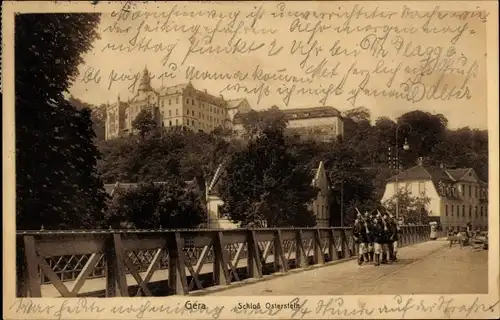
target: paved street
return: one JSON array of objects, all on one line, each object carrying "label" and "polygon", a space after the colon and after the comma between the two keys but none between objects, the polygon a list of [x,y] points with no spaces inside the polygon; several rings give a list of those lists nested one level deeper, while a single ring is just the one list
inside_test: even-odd
[{"label": "paved street", "polygon": [[319,295],[394,294],[449,294],[488,293],[487,251],[475,251],[470,247],[465,247],[461,250],[457,245],[449,249],[447,241],[433,241],[402,248],[399,253],[399,260],[391,265],[383,265],[376,267],[370,264],[359,266],[354,260],[285,276],[209,294],[221,296],[258,295]]}]

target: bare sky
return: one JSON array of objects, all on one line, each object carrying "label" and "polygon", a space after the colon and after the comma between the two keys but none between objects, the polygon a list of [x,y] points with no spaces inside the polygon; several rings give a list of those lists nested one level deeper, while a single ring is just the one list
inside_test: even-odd
[{"label": "bare sky", "polygon": [[[153,87],[168,86],[188,82],[185,71],[197,69],[201,72],[230,74],[234,79],[210,80],[192,79],[194,87],[225,98],[246,97],[254,109],[261,109],[276,105],[283,108],[329,105],[343,111],[360,106],[370,109],[373,119],[383,116],[394,118],[415,109],[444,114],[449,120],[449,127],[454,128],[466,126],[483,129],[487,127],[486,82],[486,25],[477,12],[475,18],[469,13],[436,10],[432,3],[426,3],[426,10],[416,11],[416,7],[385,7],[376,3],[359,5],[328,2],[316,3],[240,3],[227,2],[219,4],[179,3],[162,6],[163,16],[145,16],[145,12],[130,11],[128,16],[104,14],[100,25],[101,39],[95,42],[94,51],[85,55],[85,62],[80,69],[80,77],[70,90],[71,95],[90,103],[97,104],[116,101],[118,94],[123,101],[134,95],[133,76],[146,67],[156,77],[175,68],[175,78],[153,79]],[[237,26],[241,27],[230,43],[233,50],[236,45],[242,53],[201,53],[196,49],[220,46],[226,48]],[[220,32],[216,32],[211,43],[203,42],[203,37],[210,34],[217,25]],[[403,94],[406,90],[413,93],[413,99],[395,98],[394,93]],[[148,44],[149,50],[137,49],[142,40]],[[273,74],[276,80],[262,78],[265,73]],[[320,17],[312,12],[324,12],[332,15]],[[194,36],[195,44],[189,42],[194,30],[198,30]],[[296,86],[288,100],[283,88],[290,92]],[[256,80],[253,76],[255,70],[260,70]],[[268,56],[282,47],[278,54]],[[354,100],[353,90],[359,90]],[[397,70],[391,83],[392,71]],[[193,52],[186,56],[191,45]],[[164,29],[153,32],[155,27]],[[248,54],[249,47],[255,50]],[[455,93],[449,96],[452,87]],[[306,52],[312,48],[308,58]]]}]

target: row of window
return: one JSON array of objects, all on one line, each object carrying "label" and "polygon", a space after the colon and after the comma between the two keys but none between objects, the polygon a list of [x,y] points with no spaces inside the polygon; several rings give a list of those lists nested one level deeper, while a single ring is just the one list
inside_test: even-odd
[{"label": "row of window", "polygon": [[[478,186],[475,186],[474,189],[474,194],[475,198],[486,198],[487,196],[487,190]],[[469,198],[471,198],[473,193],[473,187],[472,185],[468,185],[468,194]],[[461,187],[462,195],[466,196],[465,195],[465,191],[466,187],[465,184],[462,184]]]},{"label": "row of window", "polygon": [[[210,104],[206,104],[200,101],[198,101],[198,106],[203,109],[207,109],[210,112],[218,114],[225,115],[227,111],[227,110],[221,107],[217,107]],[[186,105],[190,105],[195,106],[195,99],[191,98],[186,98]],[[161,100],[160,104],[161,104],[162,109],[165,105],[165,101],[167,100]],[[179,97],[175,97],[175,104],[179,104]],[[174,99],[168,99],[168,105],[172,105],[172,100]]]},{"label": "row of window", "polygon": [[[451,205],[451,212],[450,212],[449,211],[448,205],[445,205],[445,214],[447,217],[451,213],[451,216],[454,216],[456,214],[457,217],[460,216],[460,212],[462,214],[462,218],[466,216],[466,205]],[[475,206],[474,209],[475,216],[476,218],[480,215],[482,218],[484,214],[484,216],[487,217],[487,207],[479,206]],[[469,204],[468,209],[468,217],[472,217],[473,210],[473,206]]]},{"label": "row of window", "polygon": [[[162,121],[162,125],[163,127],[168,126],[166,127],[173,126],[178,126],[180,123],[179,119],[175,119],[175,125],[172,120],[166,121]],[[199,123],[199,124],[202,129],[214,129],[216,126],[212,124],[205,124],[202,122]],[[183,124],[194,126],[196,126],[196,121],[191,119],[184,119]]]},{"label": "row of window", "polygon": [[[468,185],[468,194],[469,198],[473,198],[473,190],[475,190],[474,194],[475,198],[486,199],[487,197],[487,189],[476,186],[475,185],[474,189],[472,185]],[[442,194],[456,196],[457,190],[455,187],[451,186],[440,185],[439,187]],[[419,194],[426,192],[424,182],[419,182],[418,186],[418,190]],[[412,183],[408,181],[405,185],[406,191],[411,192],[412,187]],[[461,193],[465,198],[466,192],[466,185],[462,183],[461,188]],[[395,191],[396,193],[396,185],[394,185]]]}]

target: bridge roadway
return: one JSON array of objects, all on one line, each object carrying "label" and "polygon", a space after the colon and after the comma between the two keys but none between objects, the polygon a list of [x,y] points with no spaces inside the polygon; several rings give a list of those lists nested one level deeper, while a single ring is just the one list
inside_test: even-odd
[{"label": "bridge roadway", "polygon": [[[376,267],[371,264],[365,264],[358,266],[354,260],[338,261],[328,265],[310,267],[311,269],[292,271],[283,276],[275,275],[265,277],[264,281],[253,283],[252,279],[244,283],[236,282],[228,286],[214,287],[192,292],[191,295],[291,295],[316,294],[320,295],[351,294],[391,294],[400,293],[429,294],[488,293],[487,251],[475,251],[470,247],[465,247],[461,249],[457,246],[449,247],[449,242],[440,239],[436,241],[430,241],[401,248],[398,255],[398,261],[392,264]],[[86,293],[105,289],[105,278],[88,279],[80,292]],[[42,285],[42,297],[56,297],[61,296],[52,284]],[[166,270],[157,270],[152,277],[151,282],[168,279]],[[203,265],[202,274],[212,272],[212,264]],[[127,284],[132,285],[137,283],[131,275],[127,275]],[[238,262],[238,267],[246,266],[246,258]],[[270,256],[266,262],[272,262],[274,257]],[[72,284],[68,282],[66,287],[71,288]]]},{"label": "bridge roadway", "polygon": [[443,240],[431,241],[405,247],[400,249],[398,262],[388,265],[381,265],[377,267],[371,264],[358,266],[355,261],[349,261],[292,274],[221,291],[203,294],[213,296],[290,295],[344,295],[407,294],[488,294],[488,252],[484,250],[475,251],[470,245],[461,249],[457,244],[449,249],[449,242]]}]

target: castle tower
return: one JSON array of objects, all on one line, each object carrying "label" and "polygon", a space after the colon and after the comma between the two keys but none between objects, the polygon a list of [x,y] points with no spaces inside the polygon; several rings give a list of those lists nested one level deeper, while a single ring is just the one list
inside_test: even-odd
[{"label": "castle tower", "polygon": [[139,86],[138,90],[139,92],[143,92],[152,91],[153,90],[151,86],[151,81],[147,67],[148,66],[145,66]]}]

